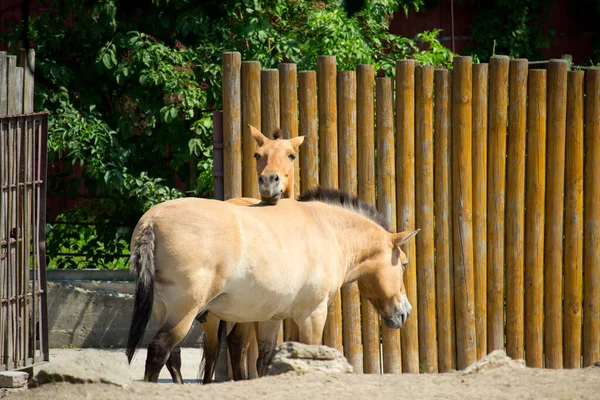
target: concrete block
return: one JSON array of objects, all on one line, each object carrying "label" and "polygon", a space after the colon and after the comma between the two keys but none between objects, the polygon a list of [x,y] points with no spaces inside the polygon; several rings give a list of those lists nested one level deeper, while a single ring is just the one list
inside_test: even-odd
[{"label": "concrete block", "polygon": [[0,373],[0,388],[20,388],[25,386],[28,382],[29,374],[25,372],[19,371],[4,371]]}]

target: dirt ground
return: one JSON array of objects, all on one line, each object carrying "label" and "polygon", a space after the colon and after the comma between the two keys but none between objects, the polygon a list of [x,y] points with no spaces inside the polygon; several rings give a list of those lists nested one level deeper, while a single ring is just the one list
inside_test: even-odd
[{"label": "dirt ground", "polygon": [[400,398],[423,399],[600,399],[600,367],[594,367],[578,370],[547,370],[512,367],[508,365],[467,375],[458,372],[443,374],[415,375],[360,375],[356,374],[334,375],[312,374],[299,375],[289,374],[258,379],[250,381],[217,383],[205,386],[194,383],[175,385],[163,379],[157,384],[133,381],[124,388],[108,384],[47,384],[38,388],[9,393],[0,393],[0,398],[17,400],[40,399],[96,399],[100,400],[159,399],[245,399],[266,398],[270,400],[283,399],[336,399],[357,398],[396,399]]}]

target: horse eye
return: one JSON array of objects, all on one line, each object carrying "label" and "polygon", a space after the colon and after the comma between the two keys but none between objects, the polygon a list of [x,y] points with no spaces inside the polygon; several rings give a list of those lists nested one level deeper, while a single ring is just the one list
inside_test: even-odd
[{"label": "horse eye", "polygon": [[289,156],[288,154],[288,158],[292,161],[293,161],[297,158],[296,157],[294,154],[290,154]]},{"label": "horse eye", "polygon": [[254,158],[257,160],[261,157],[260,154],[256,153],[254,153]]}]

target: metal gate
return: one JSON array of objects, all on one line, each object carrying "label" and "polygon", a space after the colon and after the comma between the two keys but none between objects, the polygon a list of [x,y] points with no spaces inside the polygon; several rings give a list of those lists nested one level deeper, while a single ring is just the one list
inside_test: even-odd
[{"label": "metal gate", "polygon": [[33,113],[29,114],[0,117],[0,297],[0,371],[27,368],[39,362],[49,360],[46,287],[46,258],[45,253],[47,133],[48,113]]}]

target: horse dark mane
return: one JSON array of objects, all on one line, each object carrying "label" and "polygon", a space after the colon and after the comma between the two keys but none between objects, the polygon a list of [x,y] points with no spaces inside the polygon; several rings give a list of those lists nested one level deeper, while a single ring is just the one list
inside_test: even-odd
[{"label": "horse dark mane", "polygon": [[337,189],[317,187],[309,190],[300,194],[297,200],[300,202],[304,202],[317,201],[342,207],[353,211],[367,218],[376,223],[390,233],[389,223],[383,214],[378,211],[375,207],[359,199],[355,196]]}]

